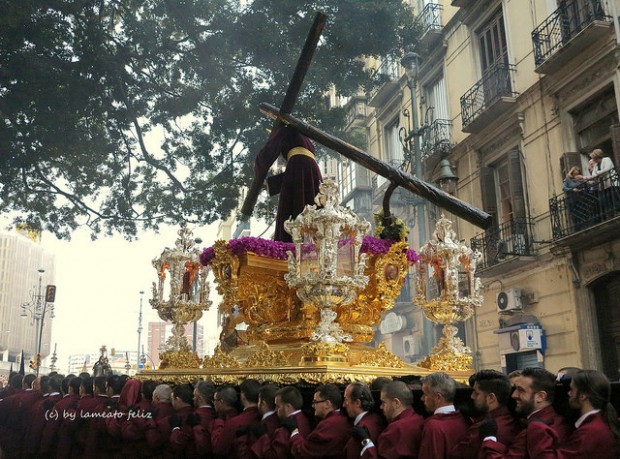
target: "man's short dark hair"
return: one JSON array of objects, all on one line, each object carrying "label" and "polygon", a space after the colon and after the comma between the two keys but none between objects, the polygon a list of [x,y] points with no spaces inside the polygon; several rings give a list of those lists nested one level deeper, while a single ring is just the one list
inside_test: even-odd
[{"label": "man's short dark hair", "polygon": [[145,400],[152,401],[153,393],[157,385],[156,381],[151,380],[147,380],[142,383],[141,387],[141,391],[142,395]]},{"label": "man's short dark hair", "polygon": [[321,398],[324,400],[329,400],[331,403],[334,409],[340,409],[342,402],[342,397],[339,387],[332,383],[318,386],[315,392],[320,394]]},{"label": "man's short dark hair", "polygon": [[278,396],[283,404],[289,404],[296,410],[300,410],[303,406],[303,397],[300,391],[294,386],[285,386],[277,391],[274,396]]},{"label": "man's short dark hair", "polygon": [[73,394],[78,395],[79,393],[80,387],[82,383],[82,379],[78,377],[74,377],[69,379],[68,385],[68,389],[72,390]]},{"label": "man's short dark hair", "polygon": [[521,376],[531,378],[534,392],[539,392],[544,391],[547,395],[546,401],[553,403],[555,392],[555,384],[556,386],[555,376],[549,371],[539,367],[530,367],[523,369]]},{"label": "man's short dark hair", "polygon": [[181,384],[175,386],[172,390],[172,396],[181,399],[185,403],[191,405],[193,401],[193,387],[189,384]]},{"label": "man's short dark hair", "polygon": [[476,382],[480,390],[486,393],[494,393],[499,405],[505,405],[509,402],[512,389],[508,377],[504,374],[498,371],[490,369],[477,371],[470,379],[470,385],[473,387]]},{"label": "man's short dark hair", "polygon": [[207,403],[212,403],[213,399],[213,395],[215,391],[215,386],[210,381],[206,381],[202,380],[197,383],[195,387],[195,390],[203,400]]},{"label": "man's short dark hair", "polygon": [[369,387],[365,384],[358,382],[354,382],[349,385],[350,389],[350,399],[353,401],[360,400],[361,404],[361,409],[364,411],[369,411],[374,408],[375,402]]},{"label": "man's short dark hair", "polygon": [[275,395],[278,390],[278,386],[274,384],[266,384],[261,386],[259,390],[259,397],[267,406],[272,412],[275,408]]},{"label": "man's short dark hair", "polygon": [[247,401],[251,403],[258,403],[258,396],[261,385],[257,380],[251,379],[246,379],[241,383],[239,387],[240,393],[242,393]]}]

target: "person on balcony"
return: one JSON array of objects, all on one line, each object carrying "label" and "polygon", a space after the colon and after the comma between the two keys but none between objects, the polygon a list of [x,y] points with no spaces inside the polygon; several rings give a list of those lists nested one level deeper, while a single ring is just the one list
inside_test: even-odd
[{"label": "person on balcony", "polygon": [[587,179],[596,184],[599,191],[599,197],[603,220],[612,217],[616,211],[620,210],[620,182],[615,168],[611,158],[604,156],[602,149],[594,149],[590,154],[592,167],[591,174]]},{"label": "person on balcony", "polygon": [[588,222],[592,220],[599,213],[594,209],[598,208],[596,197],[590,193],[580,167],[575,166],[570,169],[563,182],[563,190],[566,195],[568,209],[573,225],[575,231],[579,231],[585,228]]}]

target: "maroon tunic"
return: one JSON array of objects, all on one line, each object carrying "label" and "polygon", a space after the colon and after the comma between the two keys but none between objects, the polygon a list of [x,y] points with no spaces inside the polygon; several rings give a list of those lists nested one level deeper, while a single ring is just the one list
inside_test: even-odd
[{"label": "maroon tunic", "polygon": [[[286,427],[278,427],[274,432],[272,436],[266,434],[260,437],[252,446],[251,450],[255,457],[262,459],[293,459],[290,444],[290,433]],[[308,418],[300,411],[290,415],[295,418],[300,435],[305,438],[310,434],[311,430]]]},{"label": "maroon tunic", "polygon": [[23,451],[28,455],[33,456],[37,456],[40,447],[44,429],[49,419],[55,417],[54,406],[61,398],[60,392],[46,395],[36,401],[32,407],[29,426],[23,439]]},{"label": "maroon tunic", "polygon": [[207,456],[210,457],[212,453],[211,442],[210,438],[212,425],[215,418],[215,413],[213,407],[209,406],[204,406],[197,408],[193,413],[200,417],[200,423],[194,426],[184,425],[182,428],[173,430],[170,436],[170,442],[174,450],[183,450],[183,457],[190,458],[194,458]]},{"label": "maroon tunic", "polygon": [[310,434],[303,438],[301,434],[294,435],[290,438],[291,446],[291,450],[293,457],[301,459],[324,458],[346,458],[345,451],[345,447],[352,431],[350,420],[338,410],[331,412],[317,424]]},{"label": "maroon tunic", "polygon": [[534,459],[574,459],[581,458],[612,459],[616,458],[617,444],[611,431],[600,412],[587,417],[580,426],[568,438],[563,444],[558,445],[557,436],[553,430],[545,426],[535,426],[543,428],[533,429],[527,437],[527,445],[530,457]]},{"label": "maroon tunic", "polygon": [[390,458],[417,458],[422,434],[422,429],[425,419],[411,408],[407,408],[392,420],[385,429],[379,436],[377,442],[363,450],[362,459]]},{"label": "maroon tunic", "polygon": [[[375,413],[366,412],[357,424],[360,427],[366,427],[369,433],[371,441],[372,441],[376,444],[379,437],[385,427],[385,422],[384,418]],[[362,450],[361,442],[355,437],[351,436],[348,441],[345,449],[347,459],[355,459],[359,458]]]},{"label": "maroon tunic", "polygon": [[557,436],[558,443],[563,443],[569,435],[571,430],[563,417],[557,414],[552,406],[548,406],[533,414],[527,421],[527,427],[518,434],[510,447],[502,443],[489,440],[483,441],[480,456],[487,459],[499,459],[503,458],[512,459],[525,459],[530,457],[527,451],[527,439],[529,435],[540,435],[540,430],[544,429],[550,437],[550,433],[547,429],[553,430]]},{"label": "maroon tunic", "polygon": [[238,458],[249,457],[250,444],[248,446],[248,434],[238,435],[239,430],[260,423],[261,416],[256,406],[245,408],[241,413],[226,420],[218,419],[214,421],[211,434],[212,447],[214,455],[220,455],[232,458]]},{"label": "maroon tunic", "polygon": [[[287,159],[286,172],[267,178],[270,195],[280,194],[276,220],[274,240],[279,241],[291,242],[292,238],[284,229],[283,223],[290,218],[294,218],[301,213],[307,204],[314,204],[314,199],[318,192],[322,178],[318,165],[313,157],[315,150],[311,140],[291,127],[281,127],[276,130],[256,157],[254,169],[256,177],[264,177],[271,166],[281,154]],[[303,147],[309,155],[290,155],[290,151],[297,147]]]},{"label": "maroon tunic", "polygon": [[[39,453],[41,455],[45,457],[62,457],[57,455],[60,438],[59,432],[60,432],[63,421],[77,404],[79,396],[75,394],[68,394],[61,399],[54,405],[54,410],[58,416],[48,417],[43,431]],[[62,441],[66,441],[65,437]],[[62,448],[66,448],[64,444]]]},{"label": "maroon tunic", "polygon": [[460,412],[455,411],[450,413],[442,413],[434,414],[425,420],[423,427],[421,442],[419,453],[419,457],[424,458],[431,458],[435,459],[448,458],[450,453],[456,444],[457,444],[464,438],[468,428],[468,423]]},{"label": "maroon tunic", "polygon": [[[470,426],[466,434],[465,438],[454,447],[450,455],[451,459],[473,459],[478,458],[483,439],[480,435],[479,429],[485,417],[482,418]],[[505,445],[511,445],[519,432],[519,426],[507,407],[503,406],[487,413],[496,421],[498,429],[497,440]]]},{"label": "maroon tunic", "polygon": [[280,425],[280,421],[278,416],[276,412],[272,412],[261,420],[261,424],[266,428],[268,437],[272,437],[275,431]]}]

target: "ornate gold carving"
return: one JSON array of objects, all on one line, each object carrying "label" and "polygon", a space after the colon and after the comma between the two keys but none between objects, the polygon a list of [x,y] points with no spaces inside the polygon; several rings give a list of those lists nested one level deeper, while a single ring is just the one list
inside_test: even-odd
[{"label": "ornate gold carving", "polygon": [[360,362],[359,366],[381,367],[398,368],[404,368],[404,362],[398,357],[386,349],[385,343],[380,343],[376,350],[370,350],[363,353]]},{"label": "ornate gold carving", "polygon": [[266,343],[262,343],[261,349],[260,349],[250,356],[245,363],[244,367],[270,367],[274,368],[279,367],[284,367],[288,365],[288,361],[283,351],[272,351]]},{"label": "ornate gold carving", "polygon": [[159,354],[161,362],[160,369],[179,369],[198,368],[201,362],[201,360],[195,352],[192,352],[187,344],[178,350],[169,350]]},{"label": "ornate gold carving", "polygon": [[368,266],[366,272],[370,279],[366,288],[359,293],[356,301],[349,305],[336,307],[334,309],[338,314],[338,320],[344,330],[354,336],[354,342],[370,342],[374,335],[373,326],[379,323],[382,313],[392,308],[396,298],[399,295],[408,272],[409,265],[406,255],[408,248],[407,243],[399,242],[392,245],[387,254],[373,256],[369,258]]},{"label": "ornate gold carving", "polygon": [[223,352],[220,346],[218,345],[215,350],[213,356],[205,356],[202,362],[203,368],[220,368],[224,369],[233,368],[239,368],[240,366],[239,362],[232,356]]},{"label": "ornate gold carving", "polygon": [[302,350],[303,356],[301,364],[309,362],[325,363],[336,362],[347,362],[350,349],[348,345],[341,343],[334,343],[319,341],[313,341],[302,346]]}]

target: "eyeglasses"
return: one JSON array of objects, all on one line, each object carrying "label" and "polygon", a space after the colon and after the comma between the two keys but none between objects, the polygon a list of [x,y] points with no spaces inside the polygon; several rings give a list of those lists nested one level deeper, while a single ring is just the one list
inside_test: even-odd
[{"label": "eyeglasses", "polygon": [[325,399],[323,400],[314,400],[312,401],[312,405],[317,405],[315,404],[322,403],[327,401],[329,400]]}]

